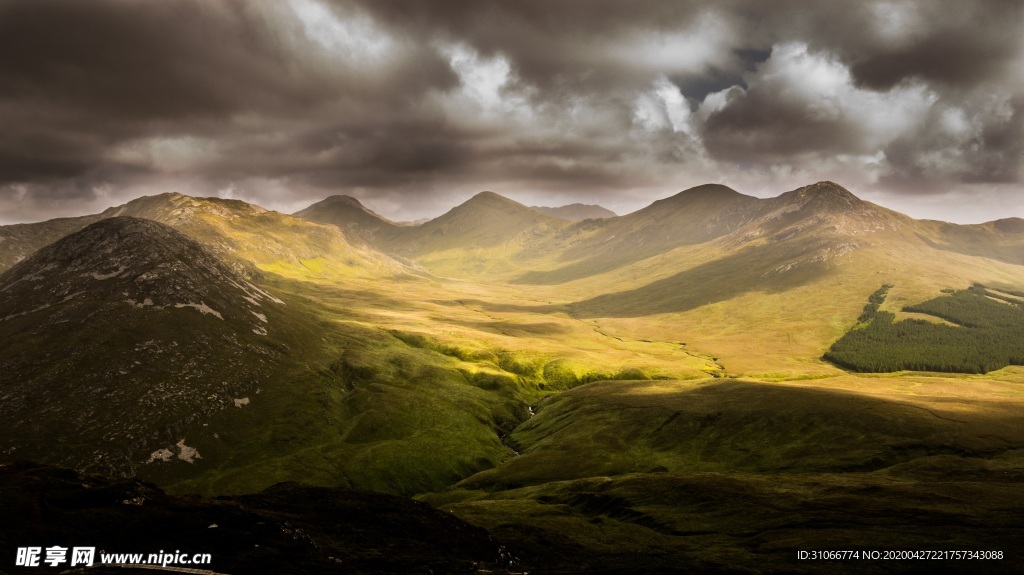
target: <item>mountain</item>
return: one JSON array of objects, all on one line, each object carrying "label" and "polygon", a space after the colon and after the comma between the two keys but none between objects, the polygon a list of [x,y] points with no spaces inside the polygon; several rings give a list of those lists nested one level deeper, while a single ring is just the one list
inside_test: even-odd
[{"label": "mountain", "polygon": [[398,231],[399,225],[379,215],[365,207],[355,198],[344,195],[335,195],[327,198],[293,214],[296,217],[318,223],[335,225],[347,233],[371,243],[392,238]]},{"label": "mountain", "polygon": [[0,275],[0,372],[0,417],[5,423],[4,452],[11,456],[40,458],[78,468],[121,473],[132,470],[149,457],[190,459],[201,456],[179,440],[182,427],[258,393],[283,352],[275,337],[284,312],[283,301],[251,283],[195,241],[163,224],[133,217],[114,217],[101,220],[44,248]]},{"label": "mountain", "polygon": [[8,269],[15,264],[23,260],[39,249],[102,218],[100,215],[87,216],[68,218],[60,218],[37,223],[0,226],[0,272]]},{"label": "mountain", "polygon": [[216,198],[196,198],[176,193],[166,193],[137,199],[94,215],[35,223],[0,227],[0,272],[29,254],[70,233],[102,219],[121,216],[144,218],[164,223],[193,238],[240,273],[249,274],[258,269],[293,278],[326,277],[334,278],[373,277],[407,273],[403,265],[371,248],[353,245],[338,226],[319,224],[265,209],[242,201]]},{"label": "mountain", "polygon": [[1024,218],[1007,218],[981,224],[969,225],[959,225],[934,221],[920,221],[920,237],[930,245],[938,249],[974,256],[984,257],[1007,263],[1024,265]]},{"label": "mountain", "polygon": [[538,226],[552,225],[555,220],[539,211],[491,192],[481,192],[443,215],[418,226],[406,228],[401,237],[392,243],[407,252],[420,253],[455,248],[490,247],[503,244]]},{"label": "mountain", "polygon": [[601,332],[618,337],[654,341],[697,340],[730,371],[766,373],[787,364],[807,370],[843,333],[854,326],[869,296],[885,283],[894,285],[883,308],[901,319],[937,320],[902,312],[903,307],[932,299],[947,289],[964,289],[975,283],[1019,292],[1024,285],[1024,270],[1013,258],[1024,252],[1024,238],[1012,223],[961,226],[916,220],[865,201],[832,182],[819,182],[765,200],[742,195],[722,186],[703,186],[685,191],[627,216],[573,224],[536,243],[500,277],[559,307],[572,317],[601,324]]},{"label": "mountain", "polygon": [[491,270],[507,267],[524,248],[568,224],[569,223],[494,193],[485,191],[478,194],[439,217],[417,226],[402,227],[396,235],[377,244],[384,251],[415,260],[432,272],[455,275],[487,273]]},{"label": "mountain", "polygon": [[[345,277],[333,281],[278,278],[266,290],[257,278],[248,280],[201,243],[155,220],[118,216],[103,219],[44,248],[0,275],[0,419],[6,423],[0,450],[8,459],[26,459],[117,476],[134,474],[191,492],[251,492],[287,480],[409,494],[443,487],[453,480],[496,464],[509,454],[500,437],[527,413],[520,382],[496,368],[492,354],[465,363],[413,338],[407,343],[390,331],[370,325],[372,312],[400,308],[384,288]],[[416,277],[395,279],[403,293],[423,289]],[[301,229],[334,229],[278,215]],[[180,214],[188,224],[194,214]]]},{"label": "mountain", "polygon": [[[270,212],[242,202],[166,194],[145,198],[84,218],[0,229],[19,249],[61,232],[71,233],[0,274],[0,418],[5,424],[3,455],[117,474],[135,473],[174,494],[251,495],[285,480],[414,496],[525,550],[523,566],[554,572],[666,572],[683,565],[704,572],[793,571],[793,550],[827,543],[830,548],[917,548],[941,540],[956,548],[1011,547],[1024,483],[1021,371],[1016,355],[983,373],[852,373],[822,357],[846,338],[848,351],[882,330],[887,338],[867,351],[887,361],[915,329],[942,343],[969,341],[984,356],[996,336],[1024,333],[1014,306],[1024,305],[1024,222],[1012,219],[971,226],[916,220],[860,199],[834,182],[819,182],[761,200],[716,184],[691,188],[626,216],[568,222],[491,193],[480,194],[432,221],[363,239],[340,227]],[[249,499],[189,500],[199,507],[228,505],[289,506],[292,525],[328,549],[337,542],[304,518],[318,496],[334,514],[337,493],[288,487]],[[127,494],[119,500],[93,496],[114,516],[146,492],[122,485],[99,493]],[[341,198],[333,208],[361,218],[359,207]],[[240,536],[260,530],[248,523],[229,529]],[[914,360],[903,369],[947,368]],[[919,357],[944,348],[914,346]],[[154,507],[178,504],[153,494]],[[391,508],[386,500],[362,509]]]},{"label": "mountain", "polygon": [[680,246],[703,243],[735,231],[759,212],[759,199],[739,193],[725,186],[710,184],[685,190],[671,197],[657,201],[645,208],[624,216],[594,221],[583,221],[566,228],[538,246],[533,252],[536,257],[542,258],[550,254],[558,254],[556,262],[565,262],[550,270],[528,272],[515,280],[522,283],[559,283],[606,271],[659,254]]},{"label": "mountain", "polygon": [[577,203],[558,207],[546,207],[534,206],[532,207],[552,217],[572,221],[580,221],[588,219],[599,219],[603,218],[616,217],[615,213],[599,205],[592,205]]}]

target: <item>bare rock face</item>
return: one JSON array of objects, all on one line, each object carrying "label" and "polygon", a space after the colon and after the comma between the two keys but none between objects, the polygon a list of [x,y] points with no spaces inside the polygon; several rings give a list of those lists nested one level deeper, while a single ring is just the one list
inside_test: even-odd
[{"label": "bare rock face", "polygon": [[[176,447],[182,427],[233,404],[233,398],[249,395],[270,375],[281,352],[273,340],[275,325],[283,315],[283,302],[240,276],[195,241],[159,222],[129,217],[103,219],[44,248],[0,276],[0,417],[8,426],[0,450],[9,457],[33,457],[78,468],[125,473],[150,460],[154,450]],[[174,460],[194,461],[202,455],[192,453]]]}]

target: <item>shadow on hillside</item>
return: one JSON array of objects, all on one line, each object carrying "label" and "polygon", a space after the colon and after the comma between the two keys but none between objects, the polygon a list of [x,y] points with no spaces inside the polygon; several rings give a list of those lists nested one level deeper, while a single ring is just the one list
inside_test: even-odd
[{"label": "shadow on hillside", "polygon": [[478,321],[458,320],[450,318],[436,318],[447,324],[459,325],[470,328],[495,334],[512,336],[533,335],[555,335],[568,333],[572,330],[560,324],[552,322],[535,322],[531,323],[508,321]]},{"label": "shadow on hillside", "polygon": [[504,303],[499,303],[471,298],[465,298],[457,300],[437,301],[431,302],[438,305],[447,306],[479,306],[483,311],[498,313],[515,313],[548,314],[560,312],[569,313],[568,306],[551,304],[547,305],[527,305]]},{"label": "shadow on hillside", "polygon": [[510,283],[532,285],[557,285],[613,271],[658,254],[657,253],[635,252],[630,255],[618,255],[613,257],[595,256],[570,264],[554,270],[530,271],[512,279]]},{"label": "shadow on hillside", "polygon": [[721,473],[859,473],[886,470],[903,476],[965,475],[999,481],[1024,481],[1024,468],[996,458],[1024,449],[1024,434],[1019,427],[1019,404],[979,398],[945,404],[917,403],[898,397],[879,397],[846,390],[729,380],[701,384],[655,381],[604,381],[579,386],[540,405],[535,416],[515,430],[509,437],[523,455],[461,481],[460,486],[469,489],[504,490],[593,477],[611,477],[633,473],[698,471]]},{"label": "shadow on hillside", "polygon": [[888,432],[911,441],[925,441],[929,429],[954,428],[956,433],[935,436],[944,444],[936,449],[982,457],[1024,447],[1024,432],[1020,431],[1019,405],[995,398],[985,399],[958,396],[940,397],[928,396],[928,406],[897,396],[869,395],[852,390],[822,387],[828,383],[823,380],[820,385],[800,385],[727,379],[713,381],[680,389],[673,389],[658,381],[604,382],[589,385],[608,385],[610,391],[605,395],[610,403],[620,402],[624,408],[639,403],[641,407],[676,410],[674,421],[680,411],[687,413],[713,412],[719,415],[716,422],[723,423],[728,415],[758,414],[768,418],[786,413],[813,421],[816,427],[840,421],[863,434]]},{"label": "shadow on hillside", "polygon": [[824,261],[813,261],[818,245],[796,247],[798,249],[780,250],[778,243],[747,248],[730,256],[714,260],[635,289],[598,296],[569,305],[574,316],[580,318],[613,317],[635,317],[692,310],[701,306],[732,299],[743,294],[752,292],[779,293],[805,285],[827,274],[829,268]]},{"label": "shadow on hillside", "polygon": [[1017,265],[1024,265],[1024,253],[1021,249],[1020,244],[1009,243],[1001,244],[991,236],[979,231],[954,228],[945,231],[944,237],[949,243],[940,243],[923,236],[919,236],[921,240],[931,247],[940,250],[971,256],[989,258],[1006,263]]},{"label": "shadow on hillside", "polygon": [[261,272],[263,278],[255,283],[276,296],[290,295],[310,300],[322,306],[334,307],[345,316],[351,318],[369,319],[377,314],[356,313],[357,309],[371,312],[382,309],[407,311],[417,309],[411,302],[384,295],[380,292],[375,291],[344,288],[336,285],[289,278],[270,272]]}]

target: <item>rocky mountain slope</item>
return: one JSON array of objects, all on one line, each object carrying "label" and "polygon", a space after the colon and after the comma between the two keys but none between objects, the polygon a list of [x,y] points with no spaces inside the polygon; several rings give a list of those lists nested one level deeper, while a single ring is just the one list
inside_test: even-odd
[{"label": "rocky mountain slope", "polygon": [[181,441],[180,432],[186,425],[214,412],[243,403],[260,389],[284,351],[275,336],[286,312],[284,302],[248,281],[193,240],[166,225],[140,218],[116,217],[103,219],[50,245],[0,275],[0,369],[0,416],[6,427],[1,450],[9,457],[34,457],[83,469],[128,472],[150,459],[194,459],[202,456]]},{"label": "rocky mountain slope", "polygon": [[101,219],[123,216],[151,219],[168,225],[197,241],[240,273],[249,274],[259,269],[290,277],[305,277],[312,273],[335,278],[346,277],[373,277],[405,273],[406,269],[396,261],[374,249],[353,245],[338,226],[319,224],[265,209],[242,201],[213,198],[196,198],[176,193],[143,197],[94,215],[35,223],[0,227],[0,272],[44,246]]}]

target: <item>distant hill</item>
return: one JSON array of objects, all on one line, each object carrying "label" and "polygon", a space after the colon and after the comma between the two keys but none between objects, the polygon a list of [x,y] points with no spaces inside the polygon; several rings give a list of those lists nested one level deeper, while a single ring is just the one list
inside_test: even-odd
[{"label": "distant hill", "polygon": [[532,208],[491,192],[482,192],[442,215],[418,226],[405,228],[401,236],[391,244],[416,252],[433,251],[449,248],[490,247],[506,242],[531,228],[554,223],[554,218]]},{"label": "distant hill", "polygon": [[550,216],[561,219],[572,221],[580,221],[588,219],[599,219],[603,218],[616,217],[615,213],[599,205],[590,205],[578,203],[557,207],[549,207],[533,206],[533,208],[543,212]]},{"label": "distant hill", "polygon": [[392,238],[397,232],[400,225],[380,216],[364,206],[355,198],[344,195],[335,195],[327,198],[293,214],[296,217],[319,223],[335,225],[350,234],[372,243]]},{"label": "distant hill", "polygon": [[494,193],[481,192],[443,215],[419,225],[401,227],[396,235],[375,244],[383,251],[414,260],[431,272],[447,275],[480,274],[507,268],[509,260],[515,258],[527,245],[549,236],[569,223]]},{"label": "distant hill", "polygon": [[49,220],[43,222],[0,226],[0,271],[5,270],[26,258],[39,249],[67,235],[80,230],[86,226],[103,218],[102,214]]},{"label": "distant hill", "polygon": [[119,473],[131,472],[149,456],[161,459],[202,457],[180,442],[179,432],[188,424],[258,393],[282,353],[274,338],[284,319],[283,302],[245,279],[195,241],[163,224],[140,218],[116,217],[103,219],[39,251],[0,276],[0,378],[0,418],[5,422],[4,451],[20,458],[38,458],[79,468]]}]

